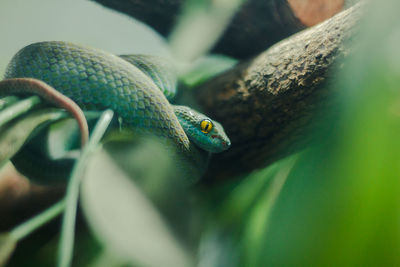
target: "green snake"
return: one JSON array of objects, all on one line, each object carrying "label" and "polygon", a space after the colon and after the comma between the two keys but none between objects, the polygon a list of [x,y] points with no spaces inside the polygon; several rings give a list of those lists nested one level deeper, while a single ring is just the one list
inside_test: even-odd
[{"label": "green snake", "polygon": [[66,109],[78,122],[81,132],[81,140],[83,145],[88,140],[88,128],[82,110],[100,110],[113,109],[123,126],[143,134],[151,134],[170,140],[185,156],[190,157],[198,147],[209,152],[218,153],[230,148],[230,142],[221,125],[204,115],[186,106],[171,105],[168,99],[174,98],[176,87],[176,79],[166,64],[157,57],[136,55],[116,56],[101,50],[64,42],[42,42],[32,44],[23,48],[13,57],[6,70],[5,79],[0,82],[0,91],[2,95],[8,94],[27,93],[37,94],[47,101],[59,107]]}]

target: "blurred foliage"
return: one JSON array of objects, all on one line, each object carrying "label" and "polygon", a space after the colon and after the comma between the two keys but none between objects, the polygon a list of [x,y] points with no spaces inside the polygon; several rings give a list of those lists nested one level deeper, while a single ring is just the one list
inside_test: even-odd
[{"label": "blurred foliage", "polygon": [[[398,49],[400,42],[400,21],[396,11],[400,6],[399,1],[379,1],[371,4],[363,22],[361,34],[354,41],[359,44],[357,53],[345,60],[344,69],[340,70],[335,77],[333,86],[340,90],[341,109],[335,121],[330,121],[323,141],[304,151],[295,165],[270,215],[270,220],[260,226],[263,230],[256,240],[242,239],[246,242],[242,262],[244,266],[398,266],[400,262],[399,216],[400,176],[400,143],[398,139],[400,132],[399,108],[400,54]],[[259,217],[268,210],[258,212]],[[250,218],[248,226],[252,227]]]},{"label": "blurred foliage", "polygon": [[18,242],[14,239],[12,237],[10,234],[6,233],[7,234],[1,234],[0,237],[0,266],[3,266],[8,260],[10,256],[14,250],[17,243]]},{"label": "blurred foliage", "polygon": [[224,0],[188,0],[184,2],[183,10],[178,21],[169,37],[170,48],[176,58],[184,62],[190,62],[208,52],[218,40],[226,28],[236,12],[240,7],[244,0],[232,0],[228,1]]},{"label": "blurred foliage", "polygon": [[[83,183],[82,190],[82,206],[89,224],[95,235],[104,246],[104,251],[116,258],[118,262],[141,266],[173,266],[180,267],[191,266],[191,258],[177,241],[170,229],[165,223],[160,214],[143,194],[140,189],[113,161],[107,154],[99,152],[88,167],[88,173]],[[167,172],[165,171],[161,176],[153,177],[151,172],[143,178],[162,180]],[[184,194],[180,194],[184,202]],[[146,146],[153,146],[149,142]],[[147,147],[149,152],[153,150]],[[144,157],[146,157],[146,153],[142,153]],[[175,193],[179,193],[178,189]]]},{"label": "blurred foliage", "polygon": [[[0,166],[4,165],[22,146],[30,136],[32,132],[44,124],[47,123],[53,122],[61,118],[65,117],[65,113],[62,111],[52,109],[54,110],[42,110],[29,114],[15,122],[13,122],[3,125],[3,126],[0,132],[0,140],[3,140],[0,144]],[[15,115],[15,112],[9,113]]]},{"label": "blurred foliage", "polygon": [[235,59],[228,57],[220,55],[210,55],[206,57],[200,58],[191,64],[189,70],[182,75],[181,80],[184,83],[189,87],[194,87],[198,85],[227,70],[233,67],[237,62]]},{"label": "blurred foliage", "polygon": [[[111,142],[104,145],[96,144],[80,191],[82,211],[87,225],[77,229],[73,262],[75,266],[225,266],[400,266],[400,146],[400,51],[400,20],[398,14],[400,3],[396,0],[386,0],[369,4],[359,35],[351,41],[357,42],[357,51],[342,62],[344,68],[335,70],[332,83],[341,104],[332,121],[327,122],[326,129],[315,129],[315,134],[323,132],[325,138],[304,151],[275,163],[269,167],[218,185],[210,186],[199,185],[188,188],[183,182],[173,160],[174,156],[156,140],[134,139],[130,142]],[[18,136],[18,140],[25,141],[32,130],[45,121],[53,121],[61,117],[61,113],[40,111],[26,115],[7,128],[12,134],[2,131],[0,136]],[[217,57],[208,62],[194,64],[183,80],[189,86],[205,80],[233,65],[236,61]],[[36,257],[11,259],[10,266],[29,265],[54,265],[59,236],[57,236],[39,248],[32,244],[31,251]],[[18,240],[11,239],[8,232],[0,235],[0,264],[9,256]],[[1,148],[9,142],[6,137],[2,137]],[[198,55],[198,48],[184,53]],[[16,131],[24,121],[26,129]],[[2,158],[9,157],[16,151],[12,151]],[[196,46],[188,40],[186,46]],[[27,119],[33,124],[25,124]],[[208,69],[207,64],[215,66]]]}]

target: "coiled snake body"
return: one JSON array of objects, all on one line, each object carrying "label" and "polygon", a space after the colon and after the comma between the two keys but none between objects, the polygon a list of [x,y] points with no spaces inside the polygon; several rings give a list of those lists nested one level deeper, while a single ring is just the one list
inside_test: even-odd
[{"label": "coiled snake body", "polygon": [[[191,151],[191,141],[203,149],[210,152],[222,152],[230,146],[229,140],[220,124],[193,110],[188,107],[171,105],[166,97],[173,97],[175,88],[175,79],[168,74],[162,73],[163,69],[146,56],[116,56],[100,50],[63,42],[42,42],[30,45],[22,49],[13,57],[6,70],[5,79],[0,84],[0,94],[24,92],[36,93],[55,104],[68,110],[74,117],[79,119],[82,115],[76,105],[85,110],[103,110],[109,108],[113,110],[122,120],[123,125],[144,133],[149,133],[169,139],[182,151]],[[82,141],[85,142],[85,127],[85,122],[81,122]]]}]

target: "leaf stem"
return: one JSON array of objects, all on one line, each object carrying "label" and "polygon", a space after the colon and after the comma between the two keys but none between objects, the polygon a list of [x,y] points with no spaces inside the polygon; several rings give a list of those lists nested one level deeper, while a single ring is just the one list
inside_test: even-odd
[{"label": "leaf stem", "polygon": [[13,228],[10,232],[10,234],[14,240],[18,241],[24,238],[40,227],[47,223],[51,220],[58,216],[64,210],[65,206],[65,199],[62,200],[53,205],[49,208],[43,212],[32,218]]},{"label": "leaf stem", "polygon": [[95,127],[88,143],[84,148],[82,153],[79,159],[73,168],[67,190],[66,197],[66,207],[63,218],[59,251],[57,266],[62,267],[70,266],[72,261],[74,240],[75,223],[80,183],[87,165],[87,163],[90,157],[96,150],[100,141],[109,125],[113,117],[113,111],[107,110],[102,114]]}]

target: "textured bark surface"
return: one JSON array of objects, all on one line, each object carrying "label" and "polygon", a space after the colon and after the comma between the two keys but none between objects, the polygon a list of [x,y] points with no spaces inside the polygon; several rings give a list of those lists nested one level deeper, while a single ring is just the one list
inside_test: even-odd
[{"label": "textured bark surface", "polygon": [[[237,58],[246,58],[257,54],[261,52],[278,41],[313,24],[320,22],[338,12],[342,9],[344,0],[315,0],[311,1],[299,0],[247,0],[236,15],[228,28],[214,48],[212,52],[225,54]],[[153,28],[163,36],[168,36],[177,20],[184,0],[93,0],[105,6],[126,14],[135,18],[147,24]]]},{"label": "textured bark surface", "polygon": [[206,113],[222,123],[232,142],[232,147],[228,152],[214,156],[208,176],[210,179],[229,177],[261,167],[310,143],[311,137],[308,131],[312,125],[325,119],[323,110],[334,104],[334,87],[327,86],[334,64],[351,52],[353,47],[349,41],[356,35],[361,6],[358,4],[321,24],[297,34],[275,45],[260,55],[250,61],[242,63],[233,69],[197,88],[197,98]]}]

